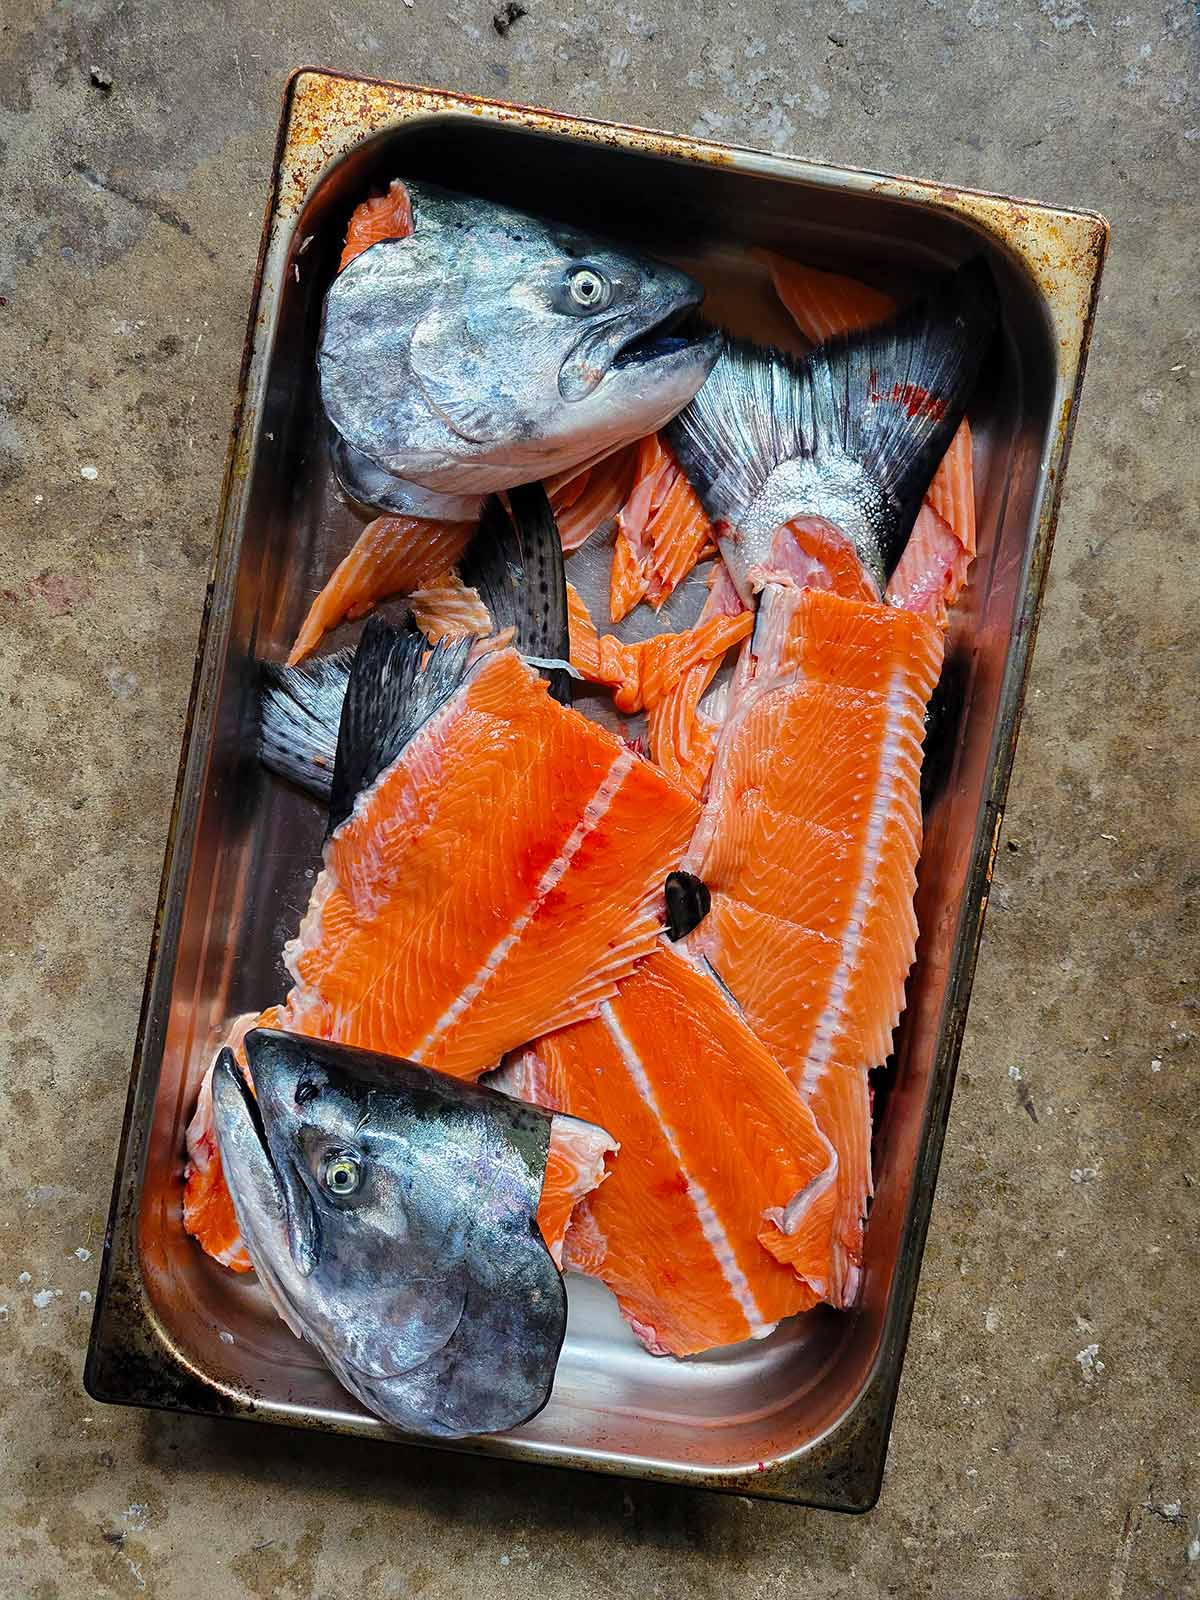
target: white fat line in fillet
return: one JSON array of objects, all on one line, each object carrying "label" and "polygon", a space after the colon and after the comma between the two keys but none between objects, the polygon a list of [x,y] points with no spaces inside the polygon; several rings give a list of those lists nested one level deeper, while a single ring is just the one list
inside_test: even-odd
[{"label": "white fat line in fillet", "polygon": [[807,1097],[815,1091],[830,1060],[836,1032],[843,1019],[846,998],[856,964],[878,864],[878,854],[895,796],[898,762],[904,739],[905,720],[913,711],[907,700],[903,664],[894,669],[885,698],[888,710],[887,730],[880,755],[879,780],[873,796],[863,854],[863,864],[841,950],[841,957],[830,984],[827,1002],[816,1025],[812,1048],[802,1076],[802,1090]]},{"label": "white fat line in fillet", "polygon": [[775,1325],[766,1322],[748,1281],[738,1263],[730,1240],[714,1209],[705,1189],[686,1169],[673,1131],[656,1099],[648,1077],[636,1051],[617,1020],[611,1004],[605,1003],[601,1008],[600,1014],[640,1095],[658,1123],[683,1176],[704,1237],[733,1296],[746,1318],[753,1333],[762,1334]]},{"label": "white fat line in fillet", "polygon": [[411,1053],[418,1062],[440,1035],[450,1028],[473,1002],[521,936],[546,897],[563,877],[587,836],[593,832],[610,807],[635,761],[633,751],[622,749],[588,803],[579,821],[556,858],[543,874],[526,909],[515,919],[508,933],[495,945],[474,977],[438,1020],[434,1027]]}]

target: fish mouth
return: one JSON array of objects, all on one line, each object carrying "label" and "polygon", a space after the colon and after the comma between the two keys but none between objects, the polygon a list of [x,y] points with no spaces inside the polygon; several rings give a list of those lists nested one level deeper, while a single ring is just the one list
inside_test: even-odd
[{"label": "fish mouth", "polygon": [[222,1051],[218,1061],[218,1070],[224,1068],[229,1071],[244,1113],[267,1161],[274,1168],[260,1105],[244,1074],[238,1069],[232,1053],[227,1048]]},{"label": "fish mouth", "polygon": [[584,400],[603,389],[607,381],[618,377],[636,382],[639,369],[659,368],[674,373],[691,361],[711,369],[720,347],[719,338],[696,314],[704,293],[696,284],[678,292],[664,309],[632,315],[618,314],[586,330],[560,369],[558,388],[561,398],[568,403]]},{"label": "fish mouth", "polygon": [[271,1150],[260,1104],[247,1076],[238,1066],[230,1049],[225,1046],[218,1056],[214,1070],[214,1079],[219,1076],[236,1102],[236,1109],[228,1108],[241,1124],[243,1134],[252,1135],[257,1146],[256,1155],[261,1155],[264,1166],[262,1176],[273,1182],[282,1209],[286,1208],[286,1187]]},{"label": "fish mouth", "polygon": [[615,354],[610,370],[619,371],[656,362],[668,357],[694,351],[699,354],[720,335],[698,315],[698,299],[691,304],[679,308],[654,325],[632,336]]}]

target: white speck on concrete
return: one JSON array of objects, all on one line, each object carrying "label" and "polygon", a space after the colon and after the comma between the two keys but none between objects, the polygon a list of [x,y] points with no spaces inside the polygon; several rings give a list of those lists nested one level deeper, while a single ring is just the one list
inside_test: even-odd
[{"label": "white speck on concrete", "polygon": [[22,1271],[18,1276],[18,1283],[24,1285],[31,1282],[31,1274],[27,1271]]},{"label": "white speck on concrete", "polygon": [[47,1287],[35,1292],[32,1296],[32,1302],[36,1309],[40,1310],[45,1309],[57,1298],[62,1298],[62,1291],[51,1287]]},{"label": "white speck on concrete", "polygon": [[1195,1525],[1195,1534],[1186,1547],[1185,1555],[1188,1562],[1193,1563],[1200,1561],[1200,1513],[1197,1513]]},{"label": "white speck on concrete", "polygon": [[86,464],[80,467],[80,474],[82,478],[90,482],[98,479],[99,471],[96,465]]},{"label": "white speck on concrete", "polygon": [[1041,0],[1041,10],[1057,32],[1069,31],[1078,25],[1082,25],[1095,37],[1096,29],[1087,15],[1086,9],[1075,0]]},{"label": "white speck on concrete", "polygon": [[710,139],[718,135],[729,126],[730,119],[722,114],[706,108],[692,124],[692,134],[696,137]]},{"label": "white speck on concrete", "polygon": [[501,1555],[499,1559],[499,1564],[503,1567],[507,1567],[510,1563],[510,1557],[507,1555]]},{"label": "white speck on concrete", "polygon": [[123,1514],[123,1519],[137,1531],[144,1531],[149,1525],[149,1508],[145,1503],[134,1502],[127,1507]]},{"label": "white speck on concrete", "polygon": [[90,1291],[86,1290],[81,1290],[79,1296],[79,1302],[81,1306],[87,1306],[91,1304],[93,1297]]},{"label": "white speck on concrete", "polygon": [[38,506],[44,504],[45,497],[41,494],[35,494],[33,497],[33,505]]},{"label": "white speck on concrete", "polygon": [[822,85],[814,80],[807,87],[802,104],[802,109],[811,116],[822,119],[829,115],[832,99],[830,92]]},{"label": "white speck on concrete", "polygon": [[1022,1081],[1022,1073],[1020,1067],[1016,1065],[1010,1065],[1008,1069],[1008,1075],[1010,1079],[1016,1082]]},{"label": "white speck on concrete", "polygon": [[74,1252],[75,1257],[82,1262],[86,1262],[90,1260],[92,1256],[92,1252],[85,1247],[77,1247]]},{"label": "white speck on concrete", "polygon": [[1079,1183],[1089,1183],[1095,1181],[1099,1174],[1099,1168],[1095,1166],[1071,1168],[1070,1176],[1072,1182]]},{"label": "white speck on concrete", "polygon": [[1106,1370],[1103,1361],[1099,1359],[1099,1344],[1094,1342],[1085,1347],[1075,1355],[1075,1360],[1079,1364],[1084,1382],[1090,1384]]},{"label": "white speck on concrete", "polygon": [[1001,1320],[999,1311],[994,1307],[989,1307],[985,1313],[984,1322],[985,1328],[988,1333],[995,1333],[999,1330]]},{"label": "white speck on concrete", "polygon": [[129,700],[139,687],[139,681],[136,675],[131,671],[123,670],[116,666],[110,666],[106,671],[105,676],[107,683],[116,697],[121,700]]},{"label": "white speck on concrete", "polygon": [[233,1334],[227,1330],[219,1330],[219,1340],[223,1343],[232,1345],[235,1341]]},{"label": "white speck on concrete", "polygon": [[1152,1058],[1150,1064],[1150,1070],[1156,1073],[1161,1072],[1163,1063],[1161,1058]]}]

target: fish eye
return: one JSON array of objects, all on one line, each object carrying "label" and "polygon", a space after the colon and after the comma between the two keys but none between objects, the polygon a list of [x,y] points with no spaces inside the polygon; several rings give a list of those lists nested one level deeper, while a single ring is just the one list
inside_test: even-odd
[{"label": "fish eye", "polygon": [[571,270],[567,277],[567,287],[570,298],[575,305],[584,310],[602,309],[611,299],[611,285],[605,276],[592,267],[581,266]]},{"label": "fish eye", "polygon": [[322,1183],[329,1193],[338,1198],[346,1198],[356,1193],[362,1182],[362,1165],[355,1156],[344,1152],[340,1152],[330,1156],[325,1162],[322,1172]]}]

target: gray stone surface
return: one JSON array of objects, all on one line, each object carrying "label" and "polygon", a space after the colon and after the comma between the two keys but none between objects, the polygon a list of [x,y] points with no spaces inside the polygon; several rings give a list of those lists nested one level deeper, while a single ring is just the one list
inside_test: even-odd
[{"label": "gray stone surface", "polygon": [[[533,0],[505,38],[493,30],[490,0],[165,6],[13,0],[0,14],[0,433],[4,562],[0,585],[0,858],[3,862],[0,1279],[0,1593],[15,1597],[237,1597],[746,1596],[1170,1597],[1200,1593],[1198,1139],[1196,575],[1200,104],[1196,10],[1182,1],[999,0],[708,5]],[[277,113],[285,70],[301,62],[327,64],[1097,207],[1112,218],[1114,239],[881,1507],[861,1520],[98,1407],[81,1392],[80,1376]]]}]

